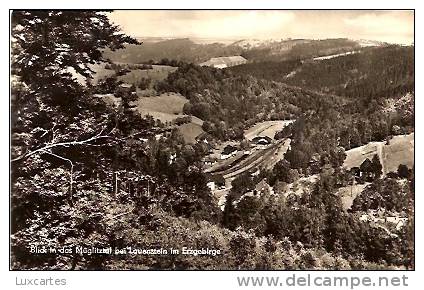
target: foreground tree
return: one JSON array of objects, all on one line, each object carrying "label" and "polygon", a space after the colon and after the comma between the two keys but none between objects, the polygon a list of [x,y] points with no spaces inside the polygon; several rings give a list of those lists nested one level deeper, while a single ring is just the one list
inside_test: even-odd
[{"label": "foreground tree", "polygon": [[[122,239],[127,230],[137,232],[147,227],[154,232],[158,228],[153,216],[165,212],[169,216],[181,216],[198,220],[218,221],[220,212],[206,184],[206,180],[199,166],[200,157],[192,146],[185,146],[181,136],[173,132],[156,141],[155,134],[164,132],[152,118],[143,118],[136,112],[134,102],[138,97],[133,86],[126,85],[113,76],[94,86],[90,82],[93,72],[90,65],[103,61],[102,52],[105,48],[116,49],[137,41],[120,33],[118,27],[109,23],[105,13],[90,11],[16,11],[12,16],[13,29],[12,86],[12,190],[11,213],[12,267],[18,269],[103,269],[111,259],[110,255],[93,255],[88,257],[74,252],[64,255],[52,253],[46,255],[30,253],[31,246],[74,249],[78,246],[120,248],[133,245],[132,236],[128,240]],[[161,233],[165,236],[169,234],[169,229],[163,229]]]},{"label": "foreground tree", "polygon": [[[86,221],[83,214],[80,228],[76,227],[76,213],[81,210],[91,217],[96,202],[86,202],[75,204],[76,200],[97,192],[98,197],[108,195],[108,184],[91,183],[94,176],[99,180],[101,174],[109,178],[107,159],[113,158],[113,152],[117,142],[124,137],[117,129],[117,112],[105,104],[101,99],[93,97],[90,81],[94,72],[90,66],[103,61],[102,50],[108,48],[113,50],[124,47],[127,43],[138,43],[137,41],[119,32],[119,28],[109,22],[106,13],[93,11],[14,11],[11,18],[12,26],[12,56],[11,60],[12,78],[12,146],[11,150],[12,160],[12,246],[17,264],[21,261],[27,262],[29,266],[42,263],[62,263],[48,257],[44,258],[28,255],[28,246],[50,243],[64,243],[69,236],[88,235],[93,230],[88,225],[94,221],[88,215]],[[50,231],[48,238],[43,237],[43,228]]]},{"label": "foreground tree", "polygon": [[93,71],[90,66],[103,61],[102,50],[106,48],[115,49],[123,48],[126,43],[138,43],[137,41],[119,32],[119,28],[110,23],[105,13],[90,11],[14,11],[12,15],[12,110],[13,114],[12,119],[12,159],[16,161],[32,156],[34,151],[38,154],[52,153],[52,148],[87,144],[105,138],[104,134],[109,122],[104,114],[105,108],[99,108],[99,102],[90,95],[90,87],[86,85],[92,77]]}]

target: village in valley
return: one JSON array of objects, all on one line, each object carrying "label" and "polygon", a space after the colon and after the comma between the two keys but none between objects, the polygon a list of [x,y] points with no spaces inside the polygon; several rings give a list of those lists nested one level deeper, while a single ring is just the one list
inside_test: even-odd
[{"label": "village in valley", "polygon": [[[287,198],[294,195],[298,198],[310,191],[318,180],[318,174],[295,174],[296,178],[275,192],[274,187],[269,184],[266,177],[262,173],[272,169],[280,161],[284,159],[284,155],[290,148],[291,136],[281,139],[276,139],[276,134],[297,120],[271,120],[259,122],[244,130],[242,140],[221,141],[214,138],[201,129],[204,121],[194,116],[186,115],[182,107],[188,102],[184,97],[173,92],[157,96],[146,97],[146,90],[134,89],[134,85],[143,80],[138,76],[130,78],[122,78],[125,82],[120,86],[134,95],[142,95],[138,102],[140,110],[136,105],[135,110],[158,122],[153,135],[156,140],[169,138],[173,129],[178,129],[183,135],[186,142],[203,144],[207,149],[207,154],[202,158],[203,170],[206,175],[207,185],[221,210],[224,211],[229,194],[232,189],[232,183],[237,177],[246,176],[256,180],[255,186],[231,202],[236,206],[243,199],[248,197],[259,198],[264,194],[278,196],[282,194]],[[409,167],[413,166],[413,147],[407,147],[413,144],[414,133],[410,134],[394,136],[396,150],[387,158],[382,155],[382,148],[390,148],[390,141],[377,143],[376,147],[371,144],[346,151],[346,159],[343,166],[353,174],[353,179],[349,180],[348,184],[339,188],[338,193],[342,200],[344,210],[351,210],[355,198],[371,183],[366,181],[372,174],[361,168],[373,167],[371,160],[375,154],[382,164],[390,164],[392,172],[383,167],[382,178],[388,173],[397,171],[399,165],[406,163]],[[392,235],[406,225],[408,218],[406,212],[388,211],[378,209],[355,213],[359,221],[368,223],[372,226],[383,229]],[[202,67],[209,67],[221,70],[244,65],[249,62],[239,54],[234,56],[214,57],[198,65]],[[314,63],[359,53],[360,49],[307,59],[303,63]],[[172,67],[142,64],[142,70],[152,70],[151,75],[158,69],[162,75],[164,71],[166,75],[174,71]],[[107,99],[117,107],[120,101],[110,95],[97,95]],[[334,174],[334,169],[328,164],[321,169],[328,174]],[[174,164],[177,154],[171,152],[168,157],[169,164]],[[410,101],[411,95],[406,95],[399,100],[405,103]],[[298,41],[294,40],[283,49],[291,49]],[[123,76],[133,71],[124,64],[120,65],[127,71]],[[319,156],[313,157],[310,162],[311,165],[319,161]],[[293,77],[296,71],[292,71],[287,77]],[[139,138],[142,142],[147,142],[149,138]],[[366,43],[364,47],[375,45],[375,43]],[[400,131],[395,124],[393,131]],[[163,80],[164,76],[160,76],[157,80]],[[187,130],[188,125],[194,127]],[[156,105],[155,99],[160,100]]]},{"label": "village in valley", "polygon": [[[202,38],[200,32],[191,31],[174,36],[138,29],[138,34],[124,30],[136,19],[167,19],[176,25],[188,17],[201,22],[218,17],[240,19],[261,18],[254,25],[263,25],[268,18],[287,16],[285,11],[259,11],[247,14],[243,11],[185,11],[184,18],[175,11],[124,11],[102,12],[94,11],[16,11],[12,13],[11,110],[11,256],[13,269],[49,270],[66,269],[116,269],[231,270],[414,269],[415,165],[415,44],[407,37],[400,42],[349,36],[321,38],[291,35],[280,32],[269,38],[259,34],[242,37],[216,35]],[[32,256],[25,253],[32,243],[71,247],[82,244],[105,247],[194,248],[220,249],[223,254],[218,257],[144,256]],[[384,11],[371,16],[363,12],[330,13],[319,11],[294,11],[290,17],[302,19],[291,25],[310,21],[309,12],[346,26],[363,13],[369,18],[389,17],[413,25],[413,13]],[[40,36],[40,30],[55,37]],[[198,27],[190,23],[180,29]]]},{"label": "village in valley", "polygon": [[[159,122],[152,134],[157,142],[163,138],[169,138],[173,129],[179,129],[187,143],[202,144],[207,148],[207,154],[202,158],[203,170],[206,175],[207,185],[221,210],[224,211],[229,194],[232,188],[232,183],[237,177],[248,176],[255,180],[255,186],[232,201],[235,207],[242,199],[250,197],[260,198],[262,194],[278,196],[282,194],[285,198],[289,198],[293,195],[300,197],[305,193],[310,191],[318,180],[318,174],[295,174],[296,178],[275,192],[274,187],[269,184],[266,177],[262,173],[271,170],[279,161],[284,160],[284,155],[290,148],[291,136],[281,139],[276,139],[276,134],[297,120],[271,120],[259,122],[244,130],[242,140],[235,140],[221,141],[214,138],[201,129],[204,121],[194,116],[186,115],[183,108],[187,101],[184,97],[173,92],[157,96],[144,97],[145,90],[133,89],[141,77],[136,77],[131,79],[123,78],[125,82],[120,86],[135,95],[139,94],[143,96],[139,99],[140,109],[134,108],[141,113]],[[338,193],[342,200],[344,210],[351,210],[355,198],[371,183],[366,181],[370,177],[364,168],[373,166],[371,160],[375,154],[382,164],[390,164],[392,171],[383,168],[382,177],[391,172],[397,171],[399,165],[406,164],[410,169],[413,165],[413,145],[414,134],[394,136],[396,150],[389,156],[382,156],[382,148],[390,149],[390,141],[377,143],[376,147],[371,144],[346,151],[346,158],[343,167],[350,171],[354,176],[346,185],[339,188]],[[356,213],[358,221],[369,223],[373,227],[381,228],[391,235],[396,236],[395,232],[400,230],[408,222],[407,212],[387,211],[381,208]],[[209,67],[221,70],[244,65],[249,62],[239,54],[234,56],[214,57],[198,65],[202,67]],[[317,63],[327,60],[351,55],[361,52],[359,50],[345,52],[307,59],[303,63]],[[165,75],[173,71],[172,67],[163,66],[158,70]],[[328,164],[323,167],[323,172],[334,175],[334,169]],[[169,153],[169,164],[174,163],[177,157],[177,153]],[[288,40],[291,44],[284,47],[289,51],[299,40]],[[104,98],[111,98],[115,100],[115,106],[119,106],[119,100],[109,95],[98,95]],[[143,69],[154,70],[149,74],[154,75],[155,67],[143,64]],[[319,161],[319,155],[309,160],[311,165]],[[402,102],[410,102],[411,95],[400,98]],[[380,43],[367,43],[363,46],[384,45]],[[287,77],[292,77],[297,71],[292,71]],[[139,138],[142,142],[147,142],[149,138]],[[157,105],[155,99],[161,99]],[[161,76],[158,80],[162,80],[165,76]],[[194,127],[187,130],[188,125]],[[129,66],[121,64],[124,68]]]}]

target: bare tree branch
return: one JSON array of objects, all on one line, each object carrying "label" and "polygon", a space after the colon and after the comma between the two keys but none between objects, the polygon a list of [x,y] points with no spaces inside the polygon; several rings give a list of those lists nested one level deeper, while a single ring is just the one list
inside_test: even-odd
[{"label": "bare tree branch", "polygon": [[111,217],[105,218],[105,220],[112,220],[131,213],[133,212],[133,208],[132,210],[130,210],[126,212],[121,213]]},{"label": "bare tree branch", "polygon": [[111,132],[110,132],[106,135],[100,135],[104,132],[103,131],[102,129],[98,134],[85,140],[77,141],[72,141],[55,143],[49,144],[43,147],[30,152],[26,153],[11,160],[11,162],[15,162],[29,157],[35,154],[43,152],[46,153],[53,154],[50,152],[46,150],[61,146],[66,147],[78,145],[94,145],[89,143],[97,140],[104,139],[113,138],[109,135],[115,130],[113,128]]}]

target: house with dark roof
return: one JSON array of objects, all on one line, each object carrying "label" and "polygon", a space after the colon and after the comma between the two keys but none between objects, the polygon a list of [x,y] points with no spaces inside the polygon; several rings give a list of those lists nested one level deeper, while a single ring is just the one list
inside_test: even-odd
[{"label": "house with dark roof", "polygon": [[272,143],[272,139],[270,137],[266,136],[256,136],[258,137],[254,137],[251,142],[256,145],[265,145],[265,146],[270,144]]},{"label": "house with dark roof", "polygon": [[231,145],[227,145],[223,150],[221,153],[221,159],[226,159],[232,156],[237,153],[238,150],[237,147]]},{"label": "house with dark roof", "polygon": [[215,157],[210,156],[206,156],[204,159],[204,164],[207,165],[212,165],[216,163],[217,162],[217,158]]},{"label": "house with dark roof", "polygon": [[214,175],[213,174],[209,174],[205,177],[207,178],[207,183],[206,185],[213,191],[220,188],[225,187],[225,180],[222,174],[218,174]]}]

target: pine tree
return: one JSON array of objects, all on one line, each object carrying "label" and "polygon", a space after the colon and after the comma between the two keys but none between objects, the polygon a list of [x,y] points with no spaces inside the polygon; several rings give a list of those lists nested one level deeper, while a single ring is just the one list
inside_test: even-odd
[{"label": "pine tree", "polygon": [[[110,23],[105,12],[87,11],[49,11],[45,10],[31,11],[14,10],[11,16],[12,36],[12,57],[11,62],[12,94],[11,98],[13,110],[12,121],[11,176],[11,221],[14,238],[12,246],[14,257],[18,264],[40,269],[71,263],[75,268],[78,258],[71,260],[68,256],[35,256],[26,254],[30,241],[44,242],[51,244],[62,243],[71,246],[77,241],[68,238],[78,233],[81,242],[83,236],[88,237],[96,224],[100,230],[99,221],[91,216],[104,214],[107,206],[117,206],[109,198],[107,183],[95,181],[101,175],[108,181],[112,180],[110,162],[113,157],[116,143],[125,137],[115,129],[114,110],[108,107],[106,103],[98,98],[93,97],[90,79],[93,73],[90,65],[103,61],[102,52],[105,48],[114,49],[122,48],[127,43],[138,43],[137,41],[119,32],[118,27]],[[81,223],[79,230],[73,226],[79,217]],[[103,262],[92,259],[91,263],[100,267]],[[96,191],[97,200],[86,198]],[[44,230],[48,230],[48,239],[45,234]],[[92,243],[102,243],[99,239]]]},{"label": "pine tree", "polygon": [[372,165],[374,176],[375,178],[379,178],[382,174],[382,166],[380,162],[379,156],[376,154],[375,154],[372,159]]}]

